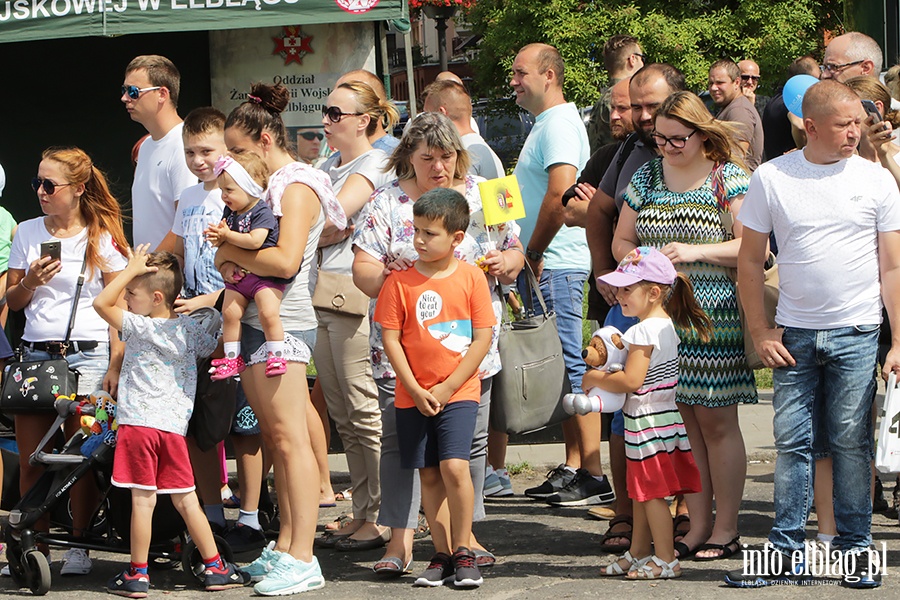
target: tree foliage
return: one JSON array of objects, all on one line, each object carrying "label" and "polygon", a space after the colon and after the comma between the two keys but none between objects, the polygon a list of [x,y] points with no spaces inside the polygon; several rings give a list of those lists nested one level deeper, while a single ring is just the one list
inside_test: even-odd
[{"label": "tree foliage", "polygon": [[807,54],[821,55],[825,30],[837,30],[842,8],[839,0],[572,0],[479,0],[467,13],[474,32],[482,36],[479,55],[474,62],[475,84],[481,95],[494,98],[507,97],[510,66],[518,49],[528,43],[542,42],[554,45],[566,61],[565,90],[567,98],[581,106],[594,104],[599,88],[607,82],[602,60],[603,43],[611,36],[624,33],[636,36],[651,61],[670,63],[683,71],[692,90],[705,89],[709,64],[720,58],[751,58],[759,62],[763,78],[761,85],[764,93],[783,81],[786,68],[794,58]]}]

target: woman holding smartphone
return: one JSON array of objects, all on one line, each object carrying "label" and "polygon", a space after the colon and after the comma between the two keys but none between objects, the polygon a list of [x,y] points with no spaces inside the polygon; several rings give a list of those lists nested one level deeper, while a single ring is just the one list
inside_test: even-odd
[{"label": "woman holding smartphone", "polygon": [[[85,152],[77,148],[50,148],[43,153],[37,176],[32,182],[44,216],[20,223],[14,239],[9,260],[7,302],[12,310],[24,310],[26,319],[22,342],[23,361],[63,358],[80,372],[78,394],[88,394],[102,388],[115,396],[124,346],[94,310],[92,304],[95,297],[127,264],[124,254],[127,248],[118,201],[111,194],[104,176]],[[16,432],[20,461],[20,490],[23,494],[33,486],[43,471],[43,467],[29,465],[29,458],[55,418],[53,411],[15,415]],[[87,528],[99,501],[99,494],[91,478],[84,478],[71,488],[74,535],[78,536]],[[64,554],[61,575],[83,575],[90,572],[91,562],[86,551],[72,548]],[[68,346],[64,343],[75,296],[77,280],[83,269],[85,277]],[[66,424],[66,434],[70,435],[80,427],[74,416]],[[48,524],[45,520],[35,528],[46,530]]]}]

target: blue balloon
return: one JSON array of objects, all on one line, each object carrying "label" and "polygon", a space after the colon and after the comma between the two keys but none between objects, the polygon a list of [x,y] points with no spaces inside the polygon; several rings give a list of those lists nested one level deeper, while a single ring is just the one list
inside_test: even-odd
[{"label": "blue balloon", "polygon": [[789,112],[802,119],[802,102],[807,89],[820,81],[816,77],[805,74],[801,74],[791,77],[785,84],[783,90],[783,98],[785,105]]}]

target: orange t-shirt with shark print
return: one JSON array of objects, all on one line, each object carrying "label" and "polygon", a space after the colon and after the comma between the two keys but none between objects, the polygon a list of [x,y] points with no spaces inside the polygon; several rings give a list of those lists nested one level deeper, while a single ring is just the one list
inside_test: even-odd
[{"label": "orange t-shirt with shark print", "polygon": [[[448,378],[460,363],[471,343],[473,330],[492,327],[496,323],[486,278],[483,271],[459,260],[456,270],[446,278],[428,278],[414,268],[391,273],[387,278],[377,299],[374,320],[381,323],[383,329],[400,330],[400,342],[415,378],[424,389],[429,389]],[[480,401],[481,385],[477,371],[452,395],[449,401]],[[398,378],[394,401],[396,408],[415,408],[415,403]]]}]

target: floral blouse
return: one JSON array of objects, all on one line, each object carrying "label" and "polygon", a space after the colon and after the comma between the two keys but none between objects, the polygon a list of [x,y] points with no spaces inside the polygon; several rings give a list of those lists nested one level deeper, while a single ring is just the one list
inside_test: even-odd
[{"label": "floral blouse", "polygon": [[[353,238],[353,244],[385,265],[399,258],[416,260],[418,256],[413,246],[413,202],[396,181],[376,190],[359,214]],[[478,185],[484,178],[467,176],[465,180],[465,196],[470,208],[470,222],[464,241],[455,249],[455,256],[459,259],[473,265],[491,249],[503,251],[513,247],[518,243],[520,229],[517,223],[513,221],[486,227]],[[502,303],[497,291],[497,279],[487,274],[495,317],[498,323],[493,329],[491,348],[479,368],[479,377],[483,379],[499,372],[501,367],[497,346]],[[375,303],[375,298],[370,304],[370,348],[373,374],[376,379],[395,378],[395,374],[383,350],[381,326],[372,320]]]}]

